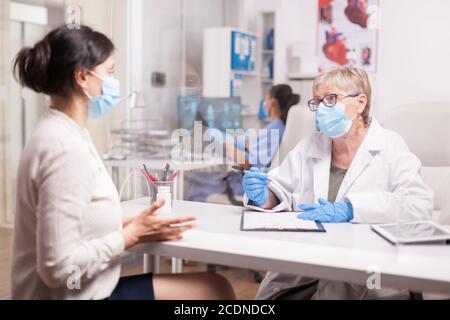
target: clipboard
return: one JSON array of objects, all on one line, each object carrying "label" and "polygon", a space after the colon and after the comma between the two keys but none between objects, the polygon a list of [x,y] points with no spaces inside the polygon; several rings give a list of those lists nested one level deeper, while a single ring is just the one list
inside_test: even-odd
[{"label": "clipboard", "polygon": [[[246,232],[302,232],[323,233],[327,232],[325,228],[321,222],[313,221],[308,221],[303,223],[299,223],[298,222],[299,226],[295,226],[295,221],[292,227],[285,227],[281,226],[267,225],[263,227],[253,227],[251,228],[245,226],[246,218],[248,214],[259,215],[272,218],[276,221],[278,216],[284,214],[289,214],[294,217],[291,219],[298,219],[296,216],[302,212],[282,212],[274,213],[268,212],[250,211],[246,210],[242,212],[240,230]],[[302,228],[300,224],[309,225],[314,224],[314,227]]]}]

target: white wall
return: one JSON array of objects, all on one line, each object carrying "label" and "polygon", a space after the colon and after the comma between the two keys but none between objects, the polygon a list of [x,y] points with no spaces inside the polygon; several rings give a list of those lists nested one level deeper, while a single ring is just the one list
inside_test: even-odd
[{"label": "white wall", "polygon": [[450,0],[397,0],[393,1],[382,0],[381,13],[381,26],[379,54],[379,71],[377,77],[377,111],[382,119],[390,109],[405,103],[425,101],[450,100],[450,82],[448,76],[450,72]]},{"label": "white wall", "polygon": [[[120,81],[121,85],[121,92],[125,95],[131,91],[129,77],[129,57],[128,46],[129,24],[127,13],[128,7],[128,1],[120,0],[112,0],[113,11],[112,13],[114,22],[112,26],[112,39],[116,47],[115,56],[115,62],[116,66],[115,75]],[[127,104],[129,100],[116,107],[109,118],[111,128],[119,128],[121,123],[126,117]],[[111,144],[110,137],[107,137],[107,143]]]},{"label": "white wall", "polygon": [[206,1],[202,0],[189,0],[185,2],[184,8],[185,24],[186,28],[185,32],[186,40],[186,59],[199,75],[203,75],[203,61],[202,57],[203,51],[203,32],[205,28],[217,27],[225,25],[225,8],[224,3],[228,0],[210,0]]},{"label": "white wall", "polygon": [[[317,1],[305,0],[281,0],[280,8],[276,11],[275,42],[276,49],[275,64],[275,82],[278,83],[286,82],[288,78],[287,76],[289,72],[287,63],[289,46],[294,43],[299,42],[315,44],[311,47],[315,47],[316,40],[317,16]],[[306,54],[315,55],[315,50]]]},{"label": "white wall", "polygon": [[[412,102],[440,100],[450,100],[450,89],[448,77],[450,70],[450,20],[448,16],[450,9],[450,0],[380,0],[381,14],[379,41],[379,63],[375,83],[374,107],[373,114],[382,121],[391,108],[404,104]],[[276,82],[282,82],[287,81],[288,68],[286,64],[288,46],[295,42],[311,42],[316,48],[317,1],[309,0],[281,0],[281,6],[278,12],[276,36],[277,55],[276,60]]]}]

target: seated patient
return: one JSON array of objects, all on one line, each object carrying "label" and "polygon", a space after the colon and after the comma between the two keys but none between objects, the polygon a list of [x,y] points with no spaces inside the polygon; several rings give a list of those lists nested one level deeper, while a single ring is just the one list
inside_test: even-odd
[{"label": "seated patient", "polygon": [[12,299],[87,299],[136,300],[171,299],[234,299],[234,292],[227,280],[217,274],[143,275],[121,278],[121,256],[124,251],[138,244],[181,239],[185,231],[192,229],[193,217],[162,217],[155,215],[164,203],[159,202],[133,218],[123,219],[118,193],[104,165],[93,144],[87,128],[88,118],[97,119],[105,116],[120,101],[119,82],[114,77],[114,45],[106,36],[84,26],[73,30],[63,26],[52,31],[32,48],[23,48],[15,59],[15,72],[21,84],[39,93],[50,95],[51,106],[44,114],[23,152],[18,173],[12,273]]},{"label": "seated patient", "polygon": [[[246,169],[254,167],[264,170],[270,166],[273,158],[277,152],[284,134],[288,114],[291,108],[300,102],[300,96],[293,93],[291,86],[282,84],[272,87],[265,99],[265,106],[270,122],[264,129],[256,131],[253,136],[246,135],[241,139],[226,139],[226,135],[222,134],[219,138],[215,140],[224,144],[227,155],[231,155],[235,162],[241,165]],[[190,180],[187,195],[188,200],[203,202],[212,194],[220,194],[233,193],[228,195],[234,198],[242,197],[243,193],[242,186],[242,175],[235,173],[228,174],[219,172],[212,173],[196,173]]]},{"label": "seated patient", "polygon": [[[433,204],[433,193],[424,183],[420,175],[421,163],[398,134],[384,129],[370,114],[372,92],[368,77],[365,71],[355,68],[344,67],[335,69],[318,76],[313,86],[314,99],[308,102],[311,111],[316,113],[316,119],[320,132],[303,140],[290,153],[280,167],[267,174],[255,171],[247,173],[243,180],[246,204],[256,206],[261,210],[272,209],[279,211],[305,211],[298,215],[300,219],[319,221],[325,223],[345,223],[372,224],[396,222],[400,213],[406,213],[410,221],[422,221],[431,219]],[[363,286],[268,272],[258,294],[258,299],[365,299],[388,298],[409,298],[408,292],[385,289],[379,290],[370,290]]]}]

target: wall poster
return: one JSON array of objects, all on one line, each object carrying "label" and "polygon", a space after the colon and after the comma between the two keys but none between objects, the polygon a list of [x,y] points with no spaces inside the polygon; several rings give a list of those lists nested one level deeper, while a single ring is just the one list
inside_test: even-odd
[{"label": "wall poster", "polygon": [[318,0],[319,6],[318,40],[319,64],[320,71],[327,70],[334,67],[341,66],[353,66],[362,68],[369,72],[375,73],[377,68],[379,0]]}]

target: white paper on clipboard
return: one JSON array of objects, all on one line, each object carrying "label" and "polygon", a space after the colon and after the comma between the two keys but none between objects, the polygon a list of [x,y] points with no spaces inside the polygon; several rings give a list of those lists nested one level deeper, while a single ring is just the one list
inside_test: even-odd
[{"label": "white paper on clipboard", "polygon": [[323,231],[323,226],[314,221],[308,221],[302,220],[297,217],[302,212],[280,212],[276,213],[255,211],[243,211],[242,229],[247,231],[256,230],[288,230],[311,231]]}]

